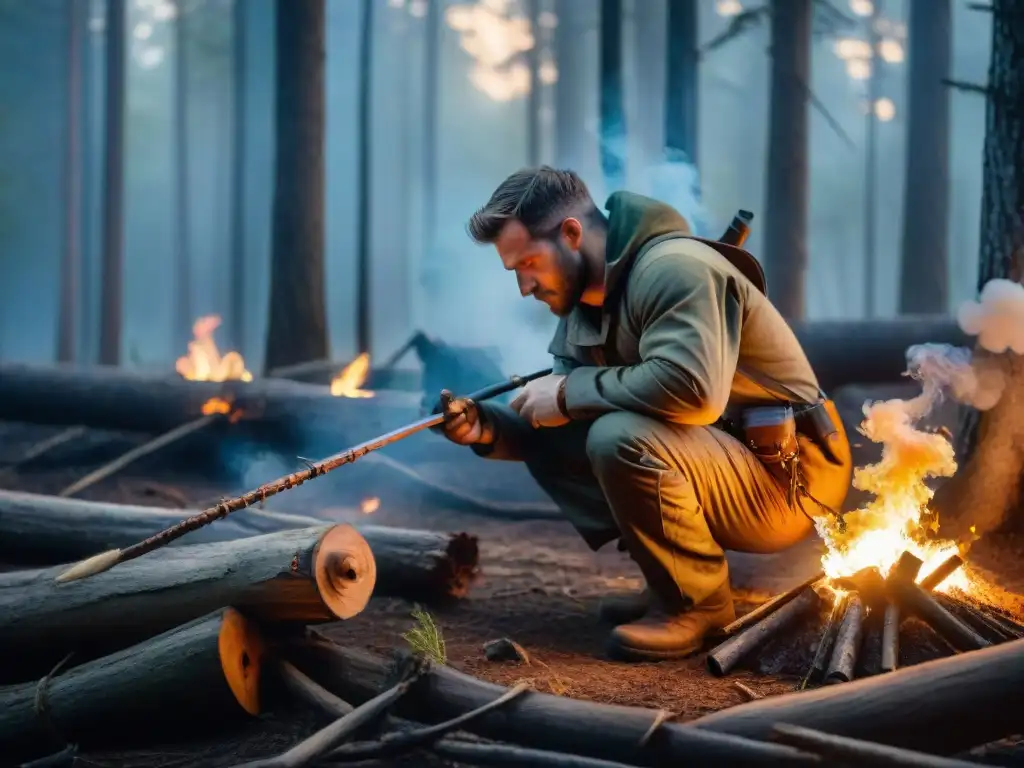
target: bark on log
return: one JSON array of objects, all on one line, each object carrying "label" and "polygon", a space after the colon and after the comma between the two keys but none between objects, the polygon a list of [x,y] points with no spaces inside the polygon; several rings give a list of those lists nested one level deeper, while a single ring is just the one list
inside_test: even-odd
[{"label": "bark on log", "polygon": [[379,392],[372,398],[332,397],[327,387],[274,379],[217,382],[191,381],[174,374],[150,374],[115,368],[2,364],[0,368],[0,419],[54,425],[84,425],[92,428],[157,433],[167,432],[203,416],[203,405],[215,397],[231,403],[230,419],[252,436],[292,446],[305,444],[320,437],[328,437],[338,449],[384,433],[419,417],[418,397],[407,394]]},{"label": "bark on log", "polygon": [[942,316],[909,316],[892,320],[816,321],[795,325],[794,330],[797,335],[824,391],[829,394],[838,387],[850,384],[898,383],[907,367],[905,352],[911,345],[930,342],[950,344],[956,346],[971,346],[971,339],[961,331],[954,319]]},{"label": "bark on log", "polygon": [[[195,510],[154,508],[66,499],[0,490],[0,561],[21,566],[54,565],[77,561],[113,548],[125,548],[192,514]],[[400,597],[429,604],[466,596],[478,573],[479,554],[477,538],[464,533],[449,533],[363,525],[356,527],[370,546],[377,568],[375,596]],[[170,546],[227,542],[269,533],[325,525],[325,521],[312,517],[251,508],[193,532]]]},{"label": "bark on log", "polygon": [[230,604],[258,619],[273,622],[317,622],[351,618],[363,610],[372,592],[375,579],[374,557],[364,538],[349,525],[299,529],[229,542],[172,548],[79,582],[60,584],[53,579],[63,568],[12,572],[0,575],[0,674],[5,681],[24,681],[45,671],[66,654],[74,651],[76,660],[94,657],[120,649]]},{"label": "bark on log", "polygon": [[0,688],[0,751],[6,763],[46,755],[63,742],[76,742],[84,746],[144,744],[151,739],[179,736],[186,730],[190,737],[210,726],[222,728],[235,717],[260,714],[259,688],[264,645],[258,632],[237,610],[225,608],[100,660],[78,666],[49,679]]},{"label": "bark on log", "polygon": [[1020,732],[1019,693],[1024,683],[1024,639],[989,648],[929,662],[844,684],[751,702],[700,718],[692,723],[697,728],[755,739],[770,739],[773,725],[781,722],[817,729],[828,733],[936,754],[952,754]]},{"label": "bark on log", "polygon": [[[648,709],[599,704],[530,691],[498,710],[465,724],[464,729],[478,735],[531,748],[584,755],[639,765],[676,761],[737,766],[777,766],[809,764],[807,756],[795,750],[779,751],[776,745],[744,740],[722,740],[705,738],[714,734],[663,720],[663,713]],[[292,642],[286,647],[295,664],[334,693],[353,703],[369,700],[391,684],[388,679],[393,667],[389,660],[360,651],[347,649],[320,638]],[[441,665],[428,671],[395,706],[396,715],[431,723],[444,721],[489,703],[504,693],[504,689]],[[661,723],[651,734],[653,722]]]}]

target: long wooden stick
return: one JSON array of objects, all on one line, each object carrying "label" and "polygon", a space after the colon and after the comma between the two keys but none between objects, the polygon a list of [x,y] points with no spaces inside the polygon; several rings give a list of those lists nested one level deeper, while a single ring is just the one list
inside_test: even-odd
[{"label": "long wooden stick", "polygon": [[82,426],[72,426],[59,432],[32,445],[16,460],[2,468],[6,472],[10,472],[38,458],[53,449],[85,434],[86,428]]},{"label": "long wooden stick", "polygon": [[117,458],[86,475],[57,493],[59,497],[70,497],[124,469],[136,461],[174,443],[222,418],[221,414],[205,415],[186,423],[126,452]]},{"label": "long wooden stick", "polygon": [[869,766],[880,768],[967,768],[980,765],[974,762],[948,758],[831,734],[808,728],[780,723],[773,727],[773,740],[812,753],[817,754],[829,761],[834,760],[843,764]]},{"label": "long wooden stick", "polygon": [[[315,463],[310,462],[307,469],[287,475],[232,499],[226,500],[124,549],[112,549],[77,563],[56,577],[57,582],[68,582],[92,576],[165,546],[189,533],[286,490],[296,487],[311,479],[324,475],[344,465],[354,462],[364,455],[427,429],[441,425],[446,418],[444,413],[438,413],[424,418]],[[467,399],[480,402],[500,395],[522,386],[530,381],[552,373],[549,367],[523,377],[514,375],[507,381],[496,384],[469,395]]]}]

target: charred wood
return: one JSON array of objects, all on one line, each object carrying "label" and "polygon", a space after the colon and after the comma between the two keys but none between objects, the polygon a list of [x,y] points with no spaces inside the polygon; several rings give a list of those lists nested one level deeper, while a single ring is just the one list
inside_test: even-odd
[{"label": "charred wood", "polygon": [[883,623],[881,657],[881,672],[891,672],[899,667],[899,632],[901,621],[899,603],[890,599],[886,604]]},{"label": "charred wood", "polygon": [[921,588],[927,591],[931,591],[939,586],[951,575],[963,565],[963,559],[958,555],[954,554],[941,563],[932,571],[919,580],[919,584]]},{"label": "charred wood", "polygon": [[[548,750],[635,764],[687,760],[702,764],[755,765],[807,765],[809,758],[796,750],[743,739],[727,739],[686,726],[663,721],[645,741],[653,723],[659,720],[658,711],[602,704],[529,691],[495,712],[491,712],[462,726],[465,730],[494,740],[511,742],[531,749]],[[295,664],[348,702],[365,701],[388,687],[393,665],[391,661],[315,638],[288,643],[287,649]],[[448,667],[434,667],[427,671],[397,704],[394,712],[400,716],[431,723],[443,722],[488,704],[502,695],[506,689],[463,674]]]},{"label": "charred wood", "polygon": [[737,619],[722,629],[721,634],[728,636],[733,636],[756,624],[788,603],[801,594],[806,589],[821,581],[825,576],[824,572],[819,572],[815,575],[785,592],[773,597]]},{"label": "charred wood", "polygon": [[810,727],[828,733],[937,754],[952,754],[1019,732],[1019,692],[1024,684],[1024,639],[974,652],[927,662],[883,675],[784,696],[773,697],[741,705],[694,720],[693,727],[755,739],[769,739],[776,722]]},{"label": "charred wood", "polygon": [[78,661],[118,650],[226,605],[235,605],[255,618],[269,622],[318,622],[351,618],[363,610],[372,592],[375,579],[374,556],[364,538],[352,526],[338,525],[289,531],[234,541],[173,548],[156,556],[145,557],[81,582],[61,585],[53,580],[62,568],[0,574],[0,658],[0,672],[7,681],[24,681],[72,651]]},{"label": "charred wood", "polygon": [[923,589],[917,584],[901,578],[895,578],[889,580],[889,586],[895,599],[899,602],[902,609],[919,617],[956,649],[962,651],[977,650],[986,647],[991,644],[970,627],[943,607],[933,595]]},{"label": "charred wood", "polygon": [[798,596],[741,633],[730,638],[712,650],[707,657],[707,666],[714,676],[723,676],[729,673],[739,662],[780,632],[819,606],[822,598],[809,586],[805,586]]},{"label": "charred wood", "polygon": [[845,614],[848,595],[838,596],[834,603],[822,631],[810,668],[801,683],[800,688],[806,688],[809,684],[823,681],[830,662],[835,641]]},{"label": "charred wood", "polygon": [[852,681],[863,638],[866,608],[858,593],[851,593],[845,602],[843,618],[836,639],[835,645],[825,677],[825,683],[842,683]]},{"label": "charred wood", "polygon": [[937,594],[934,599],[951,614],[975,631],[986,640],[991,643],[999,643],[1014,639],[1018,639],[1020,635],[1011,633],[998,623],[992,620],[985,614],[957,598],[944,594]]},{"label": "charred wood", "polygon": [[85,746],[141,744],[153,739],[179,737],[186,731],[191,737],[204,729],[204,722],[222,728],[236,718],[260,714],[259,684],[265,646],[257,630],[234,609],[223,609],[109,656],[36,681],[0,688],[0,750],[5,762],[45,755],[61,742],[75,742]]},{"label": "charred wood", "polygon": [[[190,515],[195,511],[83,501],[0,490],[0,559],[15,565],[43,566],[78,561],[112,548],[123,548],[148,537]],[[357,527],[372,549],[377,571],[374,595],[398,597],[430,603],[466,596],[478,573],[479,553],[477,539],[465,533],[447,533],[366,525]],[[185,545],[227,542],[264,534],[325,525],[323,520],[252,507],[198,530],[171,545],[172,549]]]},{"label": "charred wood", "polygon": [[216,397],[231,404],[227,427],[253,438],[294,447],[321,437],[340,447],[384,433],[419,416],[418,404],[413,396],[379,391],[374,398],[331,397],[329,388],[276,379],[216,382],[186,380],[175,374],[150,374],[109,367],[41,366],[0,363],[0,419],[57,425],[78,425],[101,429],[166,433],[204,416],[204,405]]}]

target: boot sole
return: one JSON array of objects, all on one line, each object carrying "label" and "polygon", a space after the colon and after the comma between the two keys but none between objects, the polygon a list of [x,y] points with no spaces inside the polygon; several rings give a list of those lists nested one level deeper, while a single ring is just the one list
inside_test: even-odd
[{"label": "boot sole", "polygon": [[652,662],[674,660],[686,658],[699,652],[703,646],[703,642],[692,646],[676,649],[664,649],[658,650],[644,649],[623,645],[617,642],[609,642],[607,652],[610,658],[621,661],[642,662],[647,661]]}]

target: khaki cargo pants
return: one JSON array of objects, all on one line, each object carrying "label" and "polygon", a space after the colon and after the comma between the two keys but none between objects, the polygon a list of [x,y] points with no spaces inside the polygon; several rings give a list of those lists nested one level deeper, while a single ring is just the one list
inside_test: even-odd
[{"label": "khaki cargo pants", "polygon": [[[673,425],[634,413],[614,412],[590,422],[574,422],[560,428],[537,430],[530,441],[525,462],[536,481],[548,493],[594,550],[620,536],[656,594],[682,608],[702,601],[729,579],[725,550],[770,554],[789,547],[810,535],[813,525],[801,508],[789,504],[788,491],[745,446],[729,434],[713,427]],[[847,440],[842,433],[840,457],[825,461],[825,478],[816,466],[817,498],[841,505],[849,484],[850,470]],[[801,436],[802,463],[822,464],[821,453],[814,445],[808,450]]]}]

